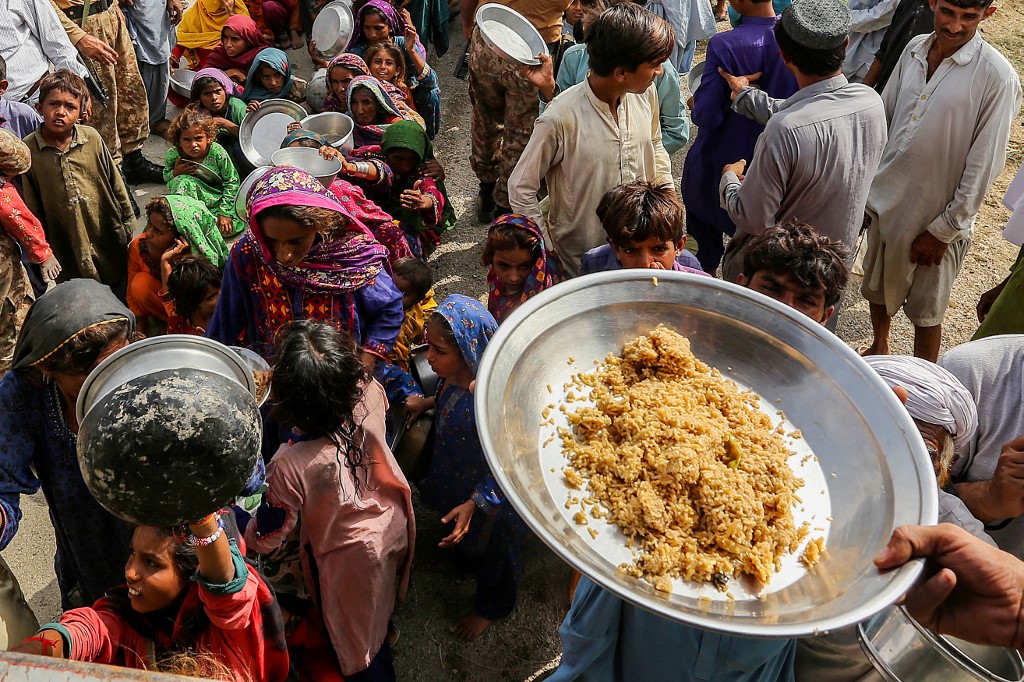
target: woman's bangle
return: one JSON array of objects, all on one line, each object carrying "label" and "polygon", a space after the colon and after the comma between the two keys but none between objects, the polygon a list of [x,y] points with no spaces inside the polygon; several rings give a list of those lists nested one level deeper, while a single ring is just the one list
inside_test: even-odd
[{"label": "woman's bangle", "polygon": [[[222,518],[217,515],[210,515],[216,518],[217,522],[217,530],[209,536],[203,537],[199,537],[192,533],[189,534],[188,539],[189,544],[195,547],[205,547],[211,545],[223,535],[224,531],[224,524]],[[191,525],[200,525],[209,521],[210,517],[206,517],[206,519]]]},{"label": "woman's bangle", "polygon": [[352,174],[356,176],[365,178],[370,175],[371,168],[371,164],[368,162],[353,162],[354,170]]},{"label": "woman's bangle", "polygon": [[424,79],[428,76],[430,72],[430,68],[429,64],[425,63],[424,62],[424,66],[420,73],[417,76],[418,80]]}]

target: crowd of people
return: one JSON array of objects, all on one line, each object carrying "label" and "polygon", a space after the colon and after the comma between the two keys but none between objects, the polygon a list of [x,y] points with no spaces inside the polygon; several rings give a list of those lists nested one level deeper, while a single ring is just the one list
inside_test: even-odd
[{"label": "crowd of people", "polygon": [[[501,491],[484,457],[475,422],[473,388],[481,358],[498,327],[529,298],[568,279],[623,268],[670,270],[723,279],[772,298],[834,331],[853,268],[861,266],[875,339],[860,354],[903,401],[933,459],[942,521],[961,528],[899,529],[880,568],[928,555],[946,567],[907,596],[910,608],[929,626],[989,643],[1020,646],[1023,570],[1024,444],[1019,388],[1024,367],[1023,266],[979,301],[976,338],[939,356],[942,323],[984,197],[1002,168],[1023,92],[1014,67],[978,30],[996,10],[993,0],[748,0],[693,1],[503,0],[534,25],[549,49],[531,67],[508,61],[490,49],[474,19],[476,0],[460,3],[472,121],[470,164],[479,184],[474,217],[487,228],[479,263],[487,272],[487,303],[459,293],[435,299],[432,266],[456,218],[434,142],[443,122],[439,80],[427,57],[448,50],[449,5],[443,0],[355,0],[355,29],[346,50],[329,59],[306,37],[323,3],[311,0],[156,0],[6,0],[0,46],[0,549],[20,531],[22,495],[43,491],[56,537],[55,570],[63,615],[40,628],[8,566],[0,558],[0,645],[31,653],[230,680],[395,680],[393,611],[409,592],[417,530],[413,496],[447,528],[435,541],[476,578],[475,597],[449,632],[469,642],[514,611],[521,586],[522,544],[530,531]],[[254,350],[274,368],[259,466],[235,505],[171,527],[130,526],[95,501],[78,469],[76,403],[86,377],[104,359],[137,339],[169,333],[198,335]],[[756,681],[873,679],[852,629],[800,640],[733,637],[673,623],[624,602],[583,575],[572,587],[572,603],[559,632],[564,652],[551,680],[626,679]],[[293,165],[255,172],[240,144],[239,129],[266,101],[282,99],[352,118],[354,149],[343,154],[321,134],[294,123],[281,143],[342,162],[330,185]],[[914,325],[914,357],[890,355],[890,320],[901,308]],[[391,449],[402,421],[430,433],[417,457],[399,460]],[[680,87],[699,41],[709,38],[701,82],[687,101]],[[288,52],[306,47],[325,94],[295,74]],[[160,165],[142,156],[142,144],[152,131],[173,143]],[[170,74],[181,67],[196,71],[188,98],[170,89]],[[167,187],[141,207],[130,188],[142,182]],[[674,178],[670,158],[689,144],[681,178]]]}]

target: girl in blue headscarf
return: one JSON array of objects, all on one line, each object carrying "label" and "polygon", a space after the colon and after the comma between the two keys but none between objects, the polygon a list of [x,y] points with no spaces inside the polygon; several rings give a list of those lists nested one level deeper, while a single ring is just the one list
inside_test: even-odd
[{"label": "girl in blue headscarf", "polygon": [[482,634],[492,621],[508,615],[515,606],[521,572],[520,545],[524,525],[503,496],[488,468],[476,430],[473,397],[470,388],[486,346],[497,329],[497,322],[480,302],[462,295],[451,295],[444,300],[427,321],[428,361],[441,380],[435,398],[406,400],[406,410],[414,415],[436,405],[434,424],[434,451],[427,478],[419,485],[423,504],[443,514],[442,523],[452,525],[451,533],[440,541],[440,547],[452,550],[457,560],[476,575],[477,586],[474,604],[450,629],[459,639],[470,641]]},{"label": "girl in blue headscarf", "polygon": [[260,103],[267,100],[281,98],[300,103],[305,101],[307,85],[306,81],[293,75],[287,56],[283,51],[275,48],[264,48],[255,58],[249,70],[242,97],[248,104],[247,111],[259,110]]}]

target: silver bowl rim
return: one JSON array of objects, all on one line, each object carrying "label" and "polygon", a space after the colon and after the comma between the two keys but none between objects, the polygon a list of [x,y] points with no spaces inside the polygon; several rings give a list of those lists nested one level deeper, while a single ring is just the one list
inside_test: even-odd
[{"label": "silver bowl rim", "polygon": [[151,346],[165,345],[169,343],[198,346],[205,350],[219,354],[231,364],[235,365],[239,375],[244,380],[238,381],[255,400],[256,390],[255,381],[247,364],[237,353],[225,345],[205,337],[183,334],[169,334],[148,338],[128,344],[103,360],[87,377],[80,390],[75,409],[77,419],[80,425],[86,417],[85,404],[93,387],[104,376],[106,369],[127,355],[136,353]]},{"label": "silver bowl rim", "polygon": [[[266,164],[257,167],[241,180],[239,190],[236,194],[234,206],[237,217],[243,221],[248,222],[249,218],[246,208],[247,206],[248,193],[259,179],[267,172],[273,169],[274,165]],[[246,187],[246,183],[252,176],[252,182]]]},{"label": "silver bowl rim", "polygon": [[300,122],[307,114],[300,104],[282,98],[277,98],[264,101],[258,110],[247,113],[239,127],[239,144],[246,159],[255,167],[270,165],[270,160],[263,157],[252,144],[252,133],[257,122],[264,116],[270,113],[282,113],[291,116],[296,122]]},{"label": "silver bowl rim", "polygon": [[693,66],[687,74],[687,87],[691,94],[694,94],[699,87],[703,77],[703,73],[706,65],[706,61],[701,61]]},{"label": "silver bowl rim", "polygon": [[[350,125],[349,133],[341,139],[331,145],[337,149],[341,149],[346,143],[352,141],[355,125],[350,116],[342,112],[325,111],[310,114],[303,118],[299,123],[306,129],[313,130],[307,127],[307,123],[321,117],[328,119],[340,116],[349,121]],[[320,132],[315,130],[312,132]]]},{"label": "silver bowl rim", "polygon": [[[936,634],[919,623],[907,610],[904,604],[893,604],[879,611],[872,618],[891,618],[896,613],[901,613],[906,625],[913,628],[929,645],[949,663],[976,676],[980,680],[990,680],[994,682],[1019,682],[1024,679],[1024,675],[1014,679],[1006,678],[996,675],[979,664],[960,650],[943,636]],[[895,679],[900,679],[886,659],[874,644],[871,637],[865,631],[865,620],[857,625],[858,640],[868,659],[876,669],[883,668],[885,673]],[[1019,650],[1006,647],[991,647],[1002,649],[1010,654],[1024,671],[1024,657]]]},{"label": "silver bowl rim", "polygon": [[[490,14],[503,14],[516,16],[524,22],[525,26],[530,27],[543,48],[543,54],[550,54],[546,44],[539,32],[527,18],[516,10],[506,5],[494,2],[490,2],[480,6],[474,15],[474,20],[482,38],[489,48],[505,59],[517,63],[530,66],[540,65],[540,61],[535,58],[524,60],[516,58],[508,54],[504,50],[484,29],[482,23],[487,17],[481,15]],[[525,39],[526,43],[531,42]]]},{"label": "silver bowl rim", "polygon": [[[226,346],[231,350],[236,353],[251,370],[256,370],[264,372],[272,372],[272,368],[269,362],[263,356],[248,348],[241,346]],[[268,383],[267,391],[261,400],[257,400],[257,407],[262,407],[269,397],[270,393],[270,383]]]},{"label": "silver bowl rim", "polygon": [[[602,577],[590,575],[581,561],[549,532],[520,501],[510,478],[492,454],[496,449],[490,430],[478,426],[478,433],[489,468],[508,500],[533,532],[555,553],[574,568],[620,598],[656,614],[707,629],[743,636],[774,637],[795,637],[815,635],[863,621],[895,602],[914,584],[924,568],[924,559],[912,559],[901,567],[882,572],[889,577],[880,592],[866,597],[860,605],[842,614],[801,624],[762,624],[753,618],[740,624],[722,621],[714,615],[666,608],[666,602],[629,589],[628,583],[606,582]],[[917,428],[895,394],[857,353],[839,338],[806,316],[765,295],[716,278],[675,271],[631,269],[622,269],[577,277],[544,290],[521,305],[503,322],[488,343],[477,372],[474,393],[474,407],[478,424],[484,425],[492,368],[506,341],[529,316],[536,314],[550,302],[590,287],[633,281],[672,281],[705,287],[726,295],[746,297],[752,304],[772,310],[800,326],[849,361],[863,365],[865,380],[874,384],[881,398],[902,409],[892,411],[904,432],[916,432]],[[933,487],[922,491],[920,525],[934,525],[938,514],[938,483]],[[918,480],[934,480],[934,471],[916,458],[912,462],[918,470]]]},{"label": "silver bowl rim", "polygon": [[[286,148],[277,150],[273,156],[277,156],[281,152],[287,151],[294,154],[296,149],[305,149],[317,153],[319,160],[329,163],[337,164],[337,169],[330,174],[336,177],[340,172],[342,168],[342,163],[341,158],[337,157],[330,160],[325,159],[319,156],[319,151],[315,149],[307,147],[297,147],[293,148]],[[302,168],[293,163],[275,163],[272,157],[272,162],[275,167],[291,167],[296,168],[312,175],[314,174],[307,169]],[[318,179],[327,175],[322,176],[314,175]],[[301,154],[306,152],[297,152]]]},{"label": "silver bowl rim", "polygon": [[[194,83],[196,72],[190,69],[179,68],[169,75],[169,81],[173,90],[179,95],[185,97],[191,97],[191,88]],[[187,85],[175,77],[180,74],[190,74],[191,76]]]},{"label": "silver bowl rim", "polygon": [[[352,26],[352,31],[344,42],[344,44],[339,44],[338,38],[344,33],[338,34],[332,47],[328,50],[322,50],[318,43],[317,51],[323,58],[330,59],[344,51],[351,36],[355,29],[355,16],[350,5],[342,0],[334,0],[322,8],[318,14],[317,19],[326,11],[330,10],[346,16]],[[310,30],[310,37],[312,40],[312,32],[316,22],[316,20]]]}]

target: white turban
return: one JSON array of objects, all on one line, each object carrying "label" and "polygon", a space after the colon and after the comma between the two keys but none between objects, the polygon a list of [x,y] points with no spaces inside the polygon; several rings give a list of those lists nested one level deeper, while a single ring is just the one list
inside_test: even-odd
[{"label": "white turban", "polygon": [[978,425],[977,408],[972,394],[952,373],[936,364],[916,357],[893,355],[874,355],[863,358],[890,387],[902,386],[909,394],[906,407],[911,416],[918,421],[941,426],[951,434],[958,449],[968,442],[975,433]]}]

